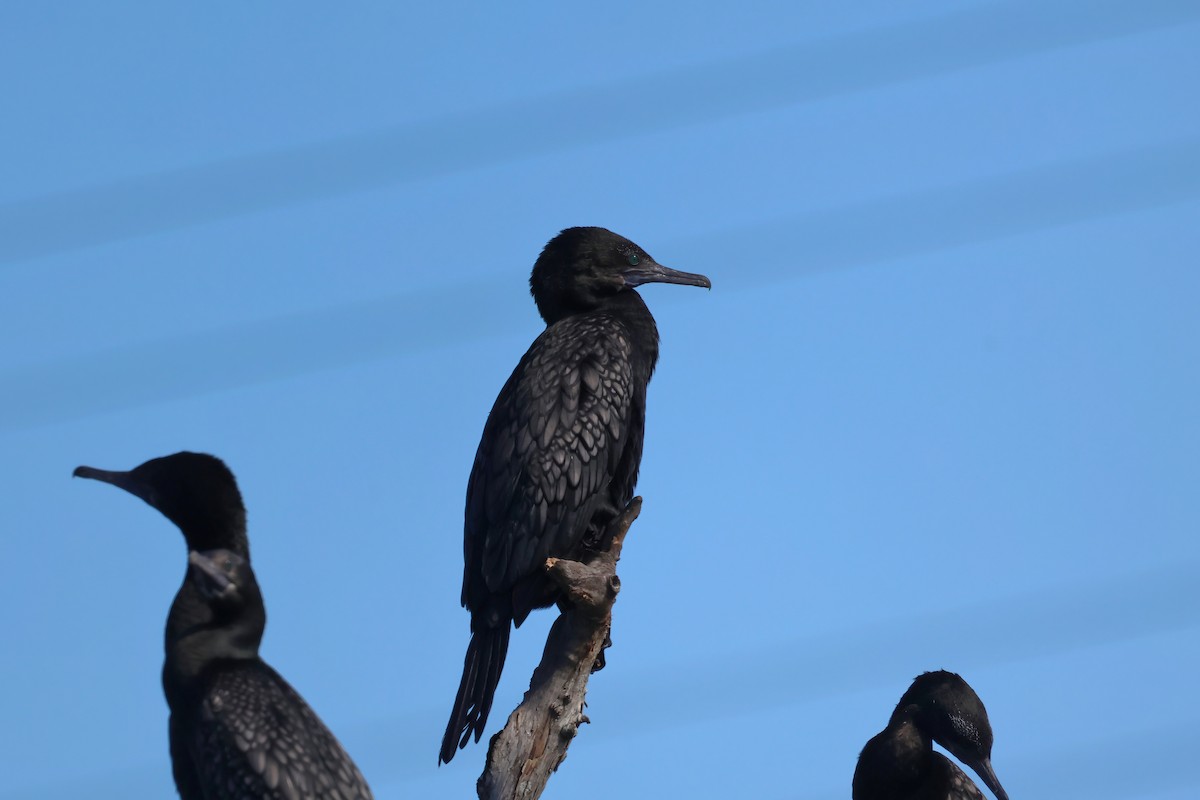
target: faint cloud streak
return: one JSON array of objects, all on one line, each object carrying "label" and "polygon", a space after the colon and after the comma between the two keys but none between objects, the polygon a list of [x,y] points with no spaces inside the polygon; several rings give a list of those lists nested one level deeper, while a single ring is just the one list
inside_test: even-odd
[{"label": "faint cloud streak", "polygon": [[[0,385],[14,388],[0,395],[0,431],[25,429],[86,416],[204,394],[521,330],[532,318],[530,310],[492,302],[502,291],[503,279],[496,279],[261,321],[200,334],[164,339],[0,372]],[[676,243],[675,249],[686,262],[738,264],[738,274],[725,276],[731,289],[781,282],[817,271],[847,268],[1177,203],[1200,197],[1200,138],[1030,169],[958,185],[830,209]],[[725,291],[719,274],[714,276],[720,291]]]},{"label": "faint cloud streak", "polygon": [[403,183],[724,118],[899,83],[1079,45],[1171,27],[1200,19],[1200,5],[1186,0],[1021,1],[980,4],[930,20],[908,22],[607,84],[404,125],[390,130],[262,154],[246,156],[0,205],[0,262],[13,262],[332,196]]}]

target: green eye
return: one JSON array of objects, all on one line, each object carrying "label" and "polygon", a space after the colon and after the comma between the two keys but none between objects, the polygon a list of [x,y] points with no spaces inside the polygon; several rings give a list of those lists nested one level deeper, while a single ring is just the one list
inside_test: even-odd
[{"label": "green eye", "polygon": [[637,254],[630,253],[627,258],[628,263],[632,266],[636,266],[639,262],[639,258]]}]

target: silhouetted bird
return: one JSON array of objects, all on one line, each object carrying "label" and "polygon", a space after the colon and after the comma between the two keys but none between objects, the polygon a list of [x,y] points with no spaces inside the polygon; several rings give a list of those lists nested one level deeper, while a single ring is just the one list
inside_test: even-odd
[{"label": "silhouetted bird", "polygon": [[999,800],[1009,800],[996,776],[990,761],[993,736],[984,705],[974,691],[959,675],[944,671],[926,672],[915,679],[896,707],[886,728],[868,742],[860,754],[853,780],[852,800],[985,800],[983,793],[954,762],[934,750],[931,744],[935,741],[976,772]]},{"label": "silhouetted bird", "polygon": [[184,452],[149,461],[126,473],[78,467],[73,475],[100,480],[123,488],[159,510],[181,529],[189,547],[189,569],[172,605],[167,622],[163,687],[170,710],[170,748],[176,785],[182,800],[287,800],[314,799],[370,800],[371,792],[354,763],[300,695],[257,655],[266,620],[262,597],[249,562],[244,506],[233,475],[219,459],[209,455]]},{"label": "silhouetted bird", "polygon": [[653,317],[634,287],[653,282],[711,287],[707,277],[664,268],[638,245],[601,227],[567,228],[547,244],[534,265],[530,281],[532,295],[547,326],[523,356],[499,394],[487,419],[468,483],[465,513],[463,604],[470,611],[472,635],[456,700],[441,746],[439,762],[448,762],[473,734],[476,741],[482,736],[506,655],[511,625],[520,626],[532,609],[548,606],[561,599],[542,568],[547,557],[578,557],[584,548],[604,548],[604,528],[632,499],[642,453],[646,392],[658,355],[658,334]]}]

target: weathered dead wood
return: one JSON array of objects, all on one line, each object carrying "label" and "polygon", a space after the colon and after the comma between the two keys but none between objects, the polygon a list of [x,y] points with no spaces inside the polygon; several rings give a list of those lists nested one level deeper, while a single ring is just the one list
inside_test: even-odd
[{"label": "weathered dead wood", "polygon": [[565,590],[573,607],[561,613],[551,628],[540,664],[533,673],[530,688],[504,728],[491,739],[485,769],[477,784],[479,800],[534,800],[540,796],[550,776],[566,757],[567,749],[580,725],[589,721],[583,712],[588,678],[610,632],[612,607],[621,584],[615,572],[625,537],[642,506],[639,496],[610,524],[611,547],[580,562],[551,558],[545,563],[549,575]]}]

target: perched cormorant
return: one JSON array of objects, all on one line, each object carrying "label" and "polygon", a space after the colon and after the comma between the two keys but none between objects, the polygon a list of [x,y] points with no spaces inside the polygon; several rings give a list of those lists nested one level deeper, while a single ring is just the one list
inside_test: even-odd
[{"label": "perched cormorant", "polygon": [[470,611],[472,634],[456,699],[440,750],[439,763],[451,761],[457,749],[482,736],[507,651],[511,625],[520,626],[532,609],[545,607],[562,599],[542,569],[547,557],[578,557],[584,548],[605,548],[601,539],[607,525],[632,499],[642,453],[646,390],[658,357],[658,334],[654,319],[634,287],[653,282],[711,287],[708,277],[664,268],[636,244],[601,227],[577,227],[564,230],[546,245],[532,269],[530,292],[547,327],[531,345],[499,393],[485,425],[468,484],[465,511],[463,605]]},{"label": "perched cormorant", "polygon": [[983,793],[959,767],[932,747],[935,741],[978,774],[999,800],[1009,800],[996,776],[990,761],[993,735],[983,703],[971,688],[959,675],[944,670],[919,675],[899,701],[886,728],[870,740],[861,752],[854,775],[852,793],[853,800],[985,800]]},{"label": "perched cormorant", "polygon": [[169,735],[174,778],[182,800],[370,800],[371,793],[361,773],[330,732],[298,693],[257,654],[267,619],[262,597],[250,566],[244,507],[234,477],[222,461],[210,455],[185,452],[151,460],[128,472],[114,472],[79,466],[73,475],[104,481],[129,491],[163,513],[182,530],[189,549],[189,569],[171,607],[166,626],[166,655],[162,681],[170,712]]}]

